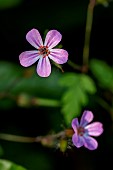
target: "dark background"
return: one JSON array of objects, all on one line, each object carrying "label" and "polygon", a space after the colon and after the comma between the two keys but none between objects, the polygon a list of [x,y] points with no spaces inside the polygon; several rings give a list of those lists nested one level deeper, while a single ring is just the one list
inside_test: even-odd
[{"label": "dark background", "polygon": [[[71,58],[76,62],[80,62],[82,55],[82,51],[84,42],[85,26],[87,11],[88,1],[80,1],[76,0],[75,2],[73,1],[68,2],[60,1],[53,2],[45,1],[28,0],[24,0],[18,5],[13,7],[0,10],[0,21],[1,43],[1,59],[16,62],[18,63],[18,56],[22,51],[31,48],[33,48],[26,42],[25,37],[26,33],[31,29],[34,28],[38,29],[42,36],[46,29],[50,30],[51,29],[56,29],[61,32],[63,36],[62,43],[64,47],[68,50]],[[97,5],[94,10],[93,28],[92,29],[91,42],[90,57],[96,57],[100,59],[104,59],[111,64],[113,51],[112,52],[113,34],[112,32],[113,28],[113,4],[111,1],[110,6],[106,8],[102,5]]]},{"label": "dark background", "polygon": [[[72,61],[78,64],[82,64],[82,55],[84,42],[87,8],[89,1],[81,0],[71,1],[59,1],[59,0],[50,2],[48,1],[24,0],[16,6],[13,6],[5,8],[1,7],[0,12],[0,60],[3,60],[19,64],[19,54],[24,51],[33,49],[33,47],[26,41],[25,36],[30,29],[35,28],[39,30],[42,36],[45,30],[56,29],[60,31],[63,36],[62,40],[63,48],[69,52],[69,56]],[[1,139],[1,144],[4,150],[3,158],[13,161],[24,166],[30,170],[34,170],[38,169],[41,170],[62,169],[91,170],[96,170],[100,169],[104,167],[108,168],[112,167],[113,156],[113,143],[111,146],[113,139],[111,130],[112,122],[110,117],[103,109],[99,107],[93,110],[103,113],[103,119],[96,114],[96,118],[100,120],[104,123],[105,133],[98,139],[99,143],[99,149],[93,152],[83,148],[78,149],[74,148],[73,149],[69,149],[64,153],[60,152],[59,149],[50,149],[42,147],[40,144],[24,144],[2,141]],[[61,127],[58,126],[62,124],[62,117],[57,113],[61,110],[54,110],[50,108],[37,108],[26,109],[15,107],[14,109],[8,110],[0,110],[1,117],[1,121],[0,126],[1,132],[11,133],[28,136],[44,135],[53,128],[54,129],[60,130]],[[93,24],[91,37],[90,48],[90,59],[95,58],[100,59],[106,61],[109,65],[113,65],[113,3],[112,1],[106,9],[102,4],[95,7],[94,12]],[[70,72],[70,67],[66,64],[65,69]],[[57,124],[51,123],[51,120],[54,120],[57,119]],[[107,139],[108,135],[110,137],[109,142]],[[48,113],[50,114],[48,118]]]}]

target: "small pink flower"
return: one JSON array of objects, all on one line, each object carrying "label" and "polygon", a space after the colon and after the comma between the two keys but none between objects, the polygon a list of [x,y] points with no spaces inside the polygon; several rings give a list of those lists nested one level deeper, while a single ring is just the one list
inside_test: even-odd
[{"label": "small pink flower", "polygon": [[88,125],[88,123],[89,123],[93,120],[93,116],[94,117],[92,112],[90,111],[84,111],[80,121],[80,123],[79,125],[78,118],[74,118],[72,121],[72,127],[74,131],[74,133],[72,137],[72,141],[74,145],[78,148],[82,146],[83,146],[89,149],[89,150],[93,150],[97,149],[98,145],[97,141],[92,137],[90,136],[98,136],[102,134],[103,132],[103,124],[99,122],[94,122]]},{"label": "small pink flower", "polygon": [[29,43],[34,47],[37,49],[35,50],[22,52],[19,56],[20,64],[25,67],[32,66],[30,65],[34,64],[38,59],[39,61],[37,65],[37,74],[42,77],[47,77],[50,75],[51,71],[51,66],[49,58],[50,59],[51,59],[58,64],[63,64],[67,62],[68,58],[68,53],[66,50],[62,49],[56,49],[58,48],[53,49],[61,40],[62,39],[62,35],[56,30],[51,30],[47,33],[44,44],[43,43],[41,36],[38,30],[34,29],[33,29],[27,33],[26,38]]}]

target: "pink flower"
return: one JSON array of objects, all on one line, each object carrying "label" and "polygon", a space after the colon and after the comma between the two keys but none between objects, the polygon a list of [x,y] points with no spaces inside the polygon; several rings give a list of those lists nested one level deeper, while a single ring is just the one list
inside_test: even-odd
[{"label": "pink flower", "polygon": [[52,48],[54,47],[61,41],[62,37],[62,35],[56,30],[51,30],[47,33],[44,44],[43,43],[41,36],[38,30],[34,29],[33,29],[27,33],[26,38],[29,43],[34,47],[37,49],[35,50],[22,52],[19,56],[20,64],[25,67],[28,67],[35,63],[35,62],[39,60],[38,65],[37,63],[37,68],[36,70],[38,75],[42,77],[47,77],[50,75],[51,71],[51,66],[49,58],[50,59],[51,59],[55,62],[59,64],[63,64],[67,62],[68,58],[68,53],[66,50],[62,49]]},{"label": "pink flower", "polygon": [[74,131],[74,133],[72,137],[72,141],[74,145],[78,148],[82,146],[83,146],[89,149],[89,150],[93,150],[97,149],[98,145],[97,141],[92,137],[90,136],[98,136],[102,134],[103,132],[103,124],[99,122],[94,122],[88,125],[88,123],[89,123],[93,120],[93,116],[94,117],[92,112],[90,111],[84,111],[80,121],[80,123],[79,125],[78,118],[74,118],[72,121],[72,127]]}]

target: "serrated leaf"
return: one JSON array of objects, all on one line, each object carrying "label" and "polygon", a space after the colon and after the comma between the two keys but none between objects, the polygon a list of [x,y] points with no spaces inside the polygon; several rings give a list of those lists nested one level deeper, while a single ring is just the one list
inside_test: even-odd
[{"label": "serrated leaf", "polygon": [[97,60],[98,59],[95,59],[91,60],[90,64],[90,68],[92,72],[97,79],[101,87],[106,88],[113,89],[113,69],[107,64],[103,61]]},{"label": "serrated leaf", "polygon": [[92,79],[87,75],[82,74],[68,73],[69,74],[65,74],[60,80],[60,85],[65,86],[67,87],[62,97],[62,110],[61,110],[64,116],[65,122],[66,120],[67,125],[69,125],[72,119],[77,116],[80,115],[82,107],[86,105],[88,101],[88,94],[94,94],[96,91],[96,87]]},{"label": "serrated leaf", "polygon": [[6,160],[0,159],[0,170],[25,170],[27,169],[23,167],[12,162],[8,160]]},{"label": "serrated leaf", "polygon": [[81,111],[81,108],[78,102],[77,104],[77,101],[75,102],[76,101],[72,101],[63,106],[61,112],[63,113],[66,124],[69,125],[71,122],[72,118],[73,118],[79,115]]},{"label": "serrated leaf", "polygon": [[88,97],[86,93],[84,93],[84,90],[79,86],[77,86],[76,91],[76,95],[79,102],[82,106],[86,105],[88,101]]},{"label": "serrated leaf", "polygon": [[66,73],[66,74],[62,76],[59,82],[60,85],[67,87],[71,87],[71,86],[76,84],[77,82],[78,84],[78,78],[79,78],[78,74],[72,73]]},{"label": "serrated leaf", "polygon": [[64,116],[64,118],[67,124],[69,124],[71,122],[72,118],[76,117],[76,116],[80,115],[81,109],[83,105],[84,107],[85,103],[86,105],[88,100],[87,96],[82,89],[78,86],[73,88],[72,88],[66,91],[63,96],[62,100],[63,104],[62,110],[61,110]]},{"label": "serrated leaf", "polygon": [[80,79],[81,87],[87,92],[91,94],[94,94],[96,91],[96,87],[94,82],[88,75],[82,74],[80,77]]}]

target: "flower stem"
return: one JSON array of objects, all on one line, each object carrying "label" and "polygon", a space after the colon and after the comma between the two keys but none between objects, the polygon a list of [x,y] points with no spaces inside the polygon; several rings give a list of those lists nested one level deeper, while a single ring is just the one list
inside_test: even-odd
[{"label": "flower stem", "polygon": [[8,134],[4,133],[0,133],[0,139],[2,140],[14,142],[30,143],[35,143],[33,142],[40,143],[45,146],[53,147],[55,143],[55,140],[66,138],[68,138],[72,136],[73,132],[73,130],[71,129],[67,129],[63,131],[61,131],[55,134],[51,134],[43,136],[31,137],[27,137],[16,135]]},{"label": "flower stem", "polygon": [[81,66],[80,66],[76,64],[70,60],[68,60],[67,64],[68,62],[68,66],[69,65],[74,69],[80,71],[81,71]]},{"label": "flower stem", "polygon": [[31,101],[33,101],[34,105],[40,106],[44,106],[49,107],[47,106],[54,107],[59,107],[60,106],[60,102],[57,100],[49,99],[39,98],[35,98]]},{"label": "flower stem", "polygon": [[98,96],[97,101],[105,110],[106,110],[110,113],[113,113],[113,108],[109,106],[109,104],[101,98],[99,97]]},{"label": "flower stem", "polygon": [[88,65],[89,55],[89,53],[90,39],[92,27],[93,17],[93,13],[96,2],[96,0],[90,0],[87,11],[86,26],[85,35],[85,39],[83,51],[83,65]]},{"label": "flower stem", "polygon": [[89,70],[88,69],[87,65],[85,65],[81,66],[74,63],[70,60],[68,60],[68,64],[74,69],[80,71],[81,73],[85,73]]},{"label": "flower stem", "polygon": [[89,53],[90,43],[90,39],[92,27],[93,17],[93,13],[96,2],[96,0],[90,0],[87,11],[86,25],[85,32],[85,37],[83,51],[83,66],[80,66],[74,63],[70,60],[68,60],[68,64],[74,69],[80,71],[84,73],[88,71],[88,67]]},{"label": "flower stem", "polygon": [[31,143],[35,142],[35,137],[27,137],[14,135],[10,134],[0,133],[0,139],[8,141],[19,142],[27,143]]},{"label": "flower stem", "polygon": [[9,93],[0,93],[0,99],[4,99],[3,98],[7,97],[12,100],[17,101],[15,102],[19,105],[18,106],[24,107],[37,106],[53,107],[60,107],[60,102],[59,100],[44,98],[40,98],[31,96],[27,94],[20,94],[17,96],[13,95]]}]

